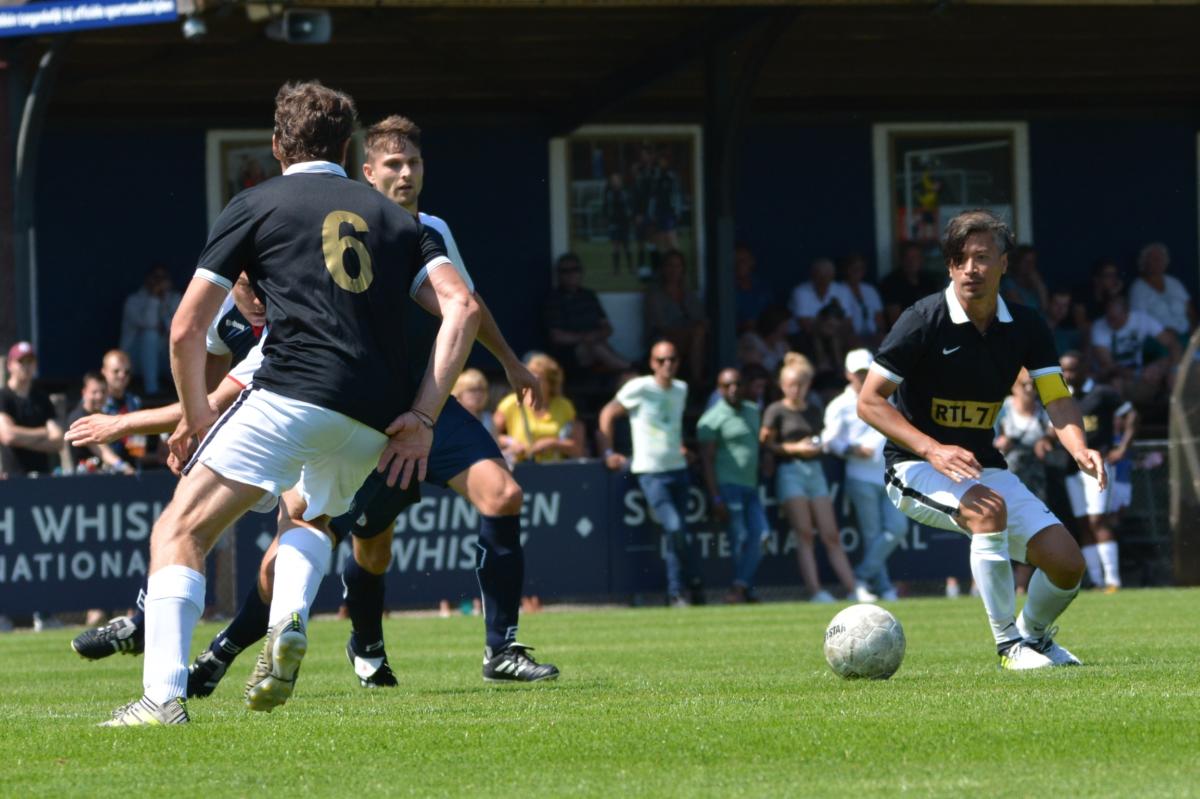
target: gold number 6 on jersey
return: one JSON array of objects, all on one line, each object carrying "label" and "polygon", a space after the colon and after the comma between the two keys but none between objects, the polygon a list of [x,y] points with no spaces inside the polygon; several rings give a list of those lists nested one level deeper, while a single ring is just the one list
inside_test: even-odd
[{"label": "gold number 6 on jersey", "polygon": [[[327,215],[323,223],[322,234],[323,250],[327,269],[338,286],[353,293],[361,293],[369,287],[373,280],[372,259],[369,251],[364,243],[354,234],[341,236],[341,224],[349,224],[357,234],[367,233],[368,229],[367,223],[358,215],[348,211],[333,211]],[[344,261],[347,251],[354,251],[360,267],[358,277],[351,277],[346,270]]]}]

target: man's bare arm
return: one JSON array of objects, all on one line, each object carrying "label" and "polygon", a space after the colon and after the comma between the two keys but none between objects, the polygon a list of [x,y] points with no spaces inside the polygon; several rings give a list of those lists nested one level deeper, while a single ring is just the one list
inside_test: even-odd
[{"label": "man's bare arm", "polygon": [[[67,441],[76,446],[89,446],[99,444],[107,444],[130,435],[154,435],[173,432],[182,416],[180,403],[157,408],[145,409],[122,415],[91,414],[75,421],[65,435]],[[231,405],[243,387],[233,379],[224,379],[208,397],[210,406],[218,413],[222,413]]]},{"label": "man's bare arm", "polygon": [[1098,451],[1087,448],[1082,416],[1077,403],[1072,397],[1062,397],[1048,403],[1045,407],[1060,442],[1075,461],[1081,470],[1096,479],[1102,491],[1107,486],[1107,473],[1104,467],[1104,460]]}]

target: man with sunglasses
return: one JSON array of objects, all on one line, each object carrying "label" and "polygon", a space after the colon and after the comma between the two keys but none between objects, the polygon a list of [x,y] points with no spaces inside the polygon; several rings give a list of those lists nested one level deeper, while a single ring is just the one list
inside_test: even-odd
[{"label": "man with sunglasses", "polygon": [[557,259],[555,267],[557,283],[546,302],[545,314],[552,354],[570,373],[581,368],[617,372],[629,369],[630,363],[612,349],[609,340],[613,333],[613,328],[595,292],[583,286],[582,265],[578,256],[573,253],[565,253]]},{"label": "man with sunglasses", "polygon": [[[667,539],[665,553],[668,601],[674,608],[704,603],[704,590],[686,520],[687,502],[690,484],[682,438],[682,425],[687,396],[687,384],[675,378],[679,363],[678,351],[670,341],[660,340],[650,350],[651,375],[634,378],[623,385],[614,398],[601,410],[599,440],[608,469],[621,470],[628,466],[635,476]],[[614,420],[621,415],[629,415],[633,442],[632,462],[612,450]]]}]

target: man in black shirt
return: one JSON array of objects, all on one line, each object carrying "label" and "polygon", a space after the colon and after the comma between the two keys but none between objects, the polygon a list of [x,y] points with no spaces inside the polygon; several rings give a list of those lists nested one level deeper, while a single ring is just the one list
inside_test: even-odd
[{"label": "man in black shirt", "polygon": [[0,390],[0,447],[6,448],[11,455],[11,463],[3,464],[0,469],[19,475],[28,474],[49,474],[58,460],[55,456],[62,446],[63,432],[55,417],[55,412],[48,395],[33,385],[37,367],[36,355],[31,343],[22,341],[15,344],[9,349],[7,358],[8,380]]},{"label": "man in black shirt", "polygon": [[[1086,360],[1079,351],[1066,351],[1060,359],[1064,377],[1080,409],[1088,447],[1103,453],[1110,483],[1114,476],[1111,467],[1125,457],[1136,432],[1138,416],[1133,404],[1127,401],[1111,386],[1097,383],[1089,376]],[[1074,517],[1084,520],[1080,531],[1083,554],[1093,585],[1114,593],[1121,586],[1118,547],[1111,521],[1112,508],[1109,490],[1076,472],[1066,477],[1066,488]],[[1115,444],[1115,419],[1123,416],[1124,424],[1120,442]]]},{"label": "man in black shirt", "polygon": [[885,320],[888,327],[894,324],[902,312],[919,300],[943,288],[944,282],[936,278],[925,270],[925,255],[922,244],[910,241],[901,243],[897,267],[880,281],[879,288],[885,308]]},{"label": "man in black shirt", "polygon": [[[1023,306],[1007,306],[997,294],[1013,239],[1006,225],[987,211],[968,211],[952,219],[941,242],[952,284],[942,293],[923,298],[903,313],[884,341],[862,389],[858,405],[859,416],[888,437],[885,480],[890,499],[908,516],[922,523],[971,535],[971,568],[989,617],[1003,668],[1026,669],[1079,663],[1077,659],[1053,640],[1052,624],[1076,595],[1085,565],[1076,542],[1051,512],[1010,472],[992,443],[995,418],[1021,367],[1028,368],[1060,440],[1082,470],[1104,485],[1107,479],[1100,453],[1086,445],[1080,413],[1065,384],[1049,330],[1037,312]],[[1015,618],[1015,592],[1010,558],[1035,566],[1021,618]],[[896,405],[887,401],[895,393]]]},{"label": "man in black shirt", "polygon": [[[272,147],[285,172],[236,196],[218,218],[171,328],[171,359],[183,417],[168,443],[175,466],[188,459],[192,440],[212,427],[185,467],[175,496],[154,527],[146,614],[144,696],[119,710],[105,726],[185,723],[188,644],[204,604],[203,558],[222,531],[246,511],[284,494],[269,635],[247,688],[247,706],[267,711],[288,700],[306,648],[306,613],[331,557],[328,518],[346,512],[357,489],[376,461],[392,483],[424,478],[434,423],[465,360],[480,321],[477,304],[438,243],[406,212],[366,185],[348,179],[342,167],[356,116],[352,98],[315,83],[285,84],[277,95]],[[218,420],[205,392],[204,332],[242,270],[266,303],[269,332],[253,386]],[[426,270],[442,320],[427,372],[419,388],[411,381],[408,360],[425,354],[405,351],[403,336],[409,286],[421,268]]]}]

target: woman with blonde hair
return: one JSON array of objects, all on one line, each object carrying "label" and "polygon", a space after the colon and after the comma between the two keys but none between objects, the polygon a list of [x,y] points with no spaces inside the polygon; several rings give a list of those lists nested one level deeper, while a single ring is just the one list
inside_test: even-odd
[{"label": "woman with blonde hair", "polygon": [[488,433],[494,436],[494,422],[491,414],[487,412],[490,386],[486,376],[479,370],[472,367],[463,371],[456,381],[451,393],[463,407],[481,422]]},{"label": "woman with blonde hair", "polygon": [[760,441],[774,455],[776,462],[776,496],[790,527],[796,532],[799,569],[812,602],[834,602],[834,597],[820,586],[814,550],[815,529],[819,533],[831,566],[848,593],[858,601],[874,601],[875,597],[858,585],[842,546],[831,495],[821,466],[823,413],[807,399],[814,372],[806,358],[799,356],[781,370],[779,384],[784,398],[771,404],[764,413]]},{"label": "woman with blonde hair", "polygon": [[527,358],[526,366],[538,379],[547,405],[541,412],[520,401],[515,393],[508,395],[502,399],[493,415],[495,434],[505,456],[511,463],[524,461],[547,462],[582,457],[584,450],[584,430],[577,424],[574,405],[562,395],[563,373],[559,363],[548,355],[537,353]]}]

